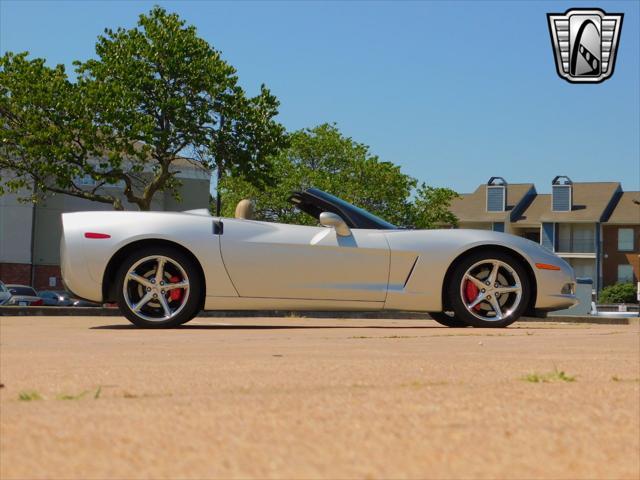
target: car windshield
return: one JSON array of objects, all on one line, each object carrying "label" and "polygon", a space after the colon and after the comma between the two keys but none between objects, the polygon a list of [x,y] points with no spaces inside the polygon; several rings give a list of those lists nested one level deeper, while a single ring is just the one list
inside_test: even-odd
[{"label": "car windshield", "polygon": [[36,292],[30,287],[22,286],[10,286],[9,289],[10,293],[14,295],[35,296],[36,296]]},{"label": "car windshield", "polygon": [[367,219],[372,223],[380,226],[380,228],[391,229],[397,229],[398,227],[365,210],[329,193],[314,188],[308,190],[312,193],[339,207],[348,211],[354,211]]}]

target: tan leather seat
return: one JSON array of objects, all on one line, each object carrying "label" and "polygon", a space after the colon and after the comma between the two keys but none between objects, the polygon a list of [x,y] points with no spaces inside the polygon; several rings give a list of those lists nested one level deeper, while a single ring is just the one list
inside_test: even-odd
[{"label": "tan leather seat", "polygon": [[235,211],[235,218],[240,219],[245,219],[249,220],[253,219],[254,210],[253,207],[253,203],[247,199],[242,199],[237,205]]}]

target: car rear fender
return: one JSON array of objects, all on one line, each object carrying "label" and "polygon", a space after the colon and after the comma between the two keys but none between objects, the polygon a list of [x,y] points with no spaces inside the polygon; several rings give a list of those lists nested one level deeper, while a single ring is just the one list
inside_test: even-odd
[{"label": "car rear fender", "polygon": [[143,241],[149,242],[155,240],[175,243],[191,253],[200,264],[204,273],[208,296],[237,296],[224,267],[220,253],[219,237],[214,231],[214,219],[203,215],[168,212],[77,212],[63,215],[63,238],[61,242],[61,256],[63,279],[68,288],[79,297],[98,302],[103,302],[103,280],[110,261],[116,254],[128,245]]}]

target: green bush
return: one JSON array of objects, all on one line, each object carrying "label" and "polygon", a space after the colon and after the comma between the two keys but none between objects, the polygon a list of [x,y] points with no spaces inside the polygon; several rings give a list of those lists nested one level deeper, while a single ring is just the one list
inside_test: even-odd
[{"label": "green bush", "polygon": [[636,286],[632,283],[620,283],[603,288],[599,297],[599,303],[603,304],[626,303],[637,303],[637,297]]}]

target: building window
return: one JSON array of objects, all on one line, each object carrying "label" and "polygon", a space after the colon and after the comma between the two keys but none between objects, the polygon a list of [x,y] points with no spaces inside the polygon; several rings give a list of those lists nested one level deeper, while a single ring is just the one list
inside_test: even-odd
[{"label": "building window", "polygon": [[628,264],[622,264],[617,266],[617,282],[624,283],[633,282],[634,278],[633,270],[632,265]]},{"label": "building window", "polygon": [[557,212],[568,212],[572,210],[572,185],[573,183],[569,177],[563,176],[556,176],[552,181],[552,211]]},{"label": "building window", "polygon": [[567,212],[571,211],[572,207],[572,185],[554,185],[552,188],[552,211],[557,212]]},{"label": "building window", "polygon": [[592,280],[595,284],[597,279],[596,274],[596,265],[594,259],[572,258],[566,259],[573,269],[575,274],[577,278],[588,278]]},{"label": "building window", "polygon": [[618,251],[634,251],[634,228],[618,228]]},{"label": "building window", "polygon": [[595,253],[595,227],[591,224],[560,224],[558,228],[557,251],[567,253]]},{"label": "building window", "polygon": [[505,206],[506,199],[504,186],[488,186],[487,189],[487,211],[492,212],[500,212],[505,211],[506,204]]}]

